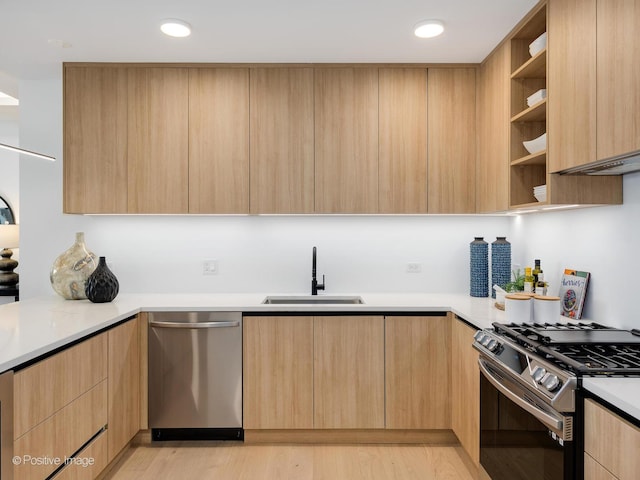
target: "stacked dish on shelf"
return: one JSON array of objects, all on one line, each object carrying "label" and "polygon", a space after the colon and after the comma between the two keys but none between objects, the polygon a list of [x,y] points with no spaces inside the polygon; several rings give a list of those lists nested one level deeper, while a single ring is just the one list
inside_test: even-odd
[{"label": "stacked dish on shelf", "polygon": [[547,90],[545,89],[540,89],[528,97],[527,98],[527,106],[530,107],[540,102],[546,98],[547,94]]},{"label": "stacked dish on shelf", "polygon": [[535,186],[533,189],[534,196],[538,202],[545,202],[547,197],[547,188],[546,183],[545,185]]},{"label": "stacked dish on shelf", "polygon": [[530,154],[534,154],[546,150],[546,131],[545,133],[531,140],[522,142],[524,147]]},{"label": "stacked dish on shelf", "polygon": [[547,44],[547,34],[548,33],[544,32],[529,45],[529,52],[532,58],[533,57],[546,48]]}]

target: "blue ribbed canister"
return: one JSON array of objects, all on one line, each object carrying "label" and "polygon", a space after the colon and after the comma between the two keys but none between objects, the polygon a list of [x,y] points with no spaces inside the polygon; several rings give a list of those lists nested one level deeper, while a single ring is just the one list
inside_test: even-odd
[{"label": "blue ribbed canister", "polygon": [[474,241],[470,243],[470,295],[473,297],[488,297],[489,291],[488,251],[488,244],[484,241],[483,237],[475,237]]},{"label": "blue ribbed canister", "polygon": [[[511,262],[511,244],[506,239],[506,237],[497,237],[495,241],[491,243],[491,279],[492,285],[496,284],[503,288],[506,284],[510,282]],[[495,298],[495,290],[491,289],[493,298]]]}]

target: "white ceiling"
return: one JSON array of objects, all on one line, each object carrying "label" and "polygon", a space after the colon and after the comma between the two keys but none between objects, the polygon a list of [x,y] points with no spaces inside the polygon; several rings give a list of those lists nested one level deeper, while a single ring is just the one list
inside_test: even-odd
[{"label": "white ceiling", "polygon": [[[479,63],[535,4],[537,0],[210,0],[0,0],[0,72],[17,79],[40,79],[60,75],[62,61],[135,62],[314,62]],[[180,18],[192,24],[194,34],[185,39],[168,38],[159,31],[159,22],[165,18]],[[419,39],[413,36],[413,26],[422,19],[441,19],[446,25],[445,33],[436,39]],[[60,44],[65,42],[72,45],[64,49]]]}]

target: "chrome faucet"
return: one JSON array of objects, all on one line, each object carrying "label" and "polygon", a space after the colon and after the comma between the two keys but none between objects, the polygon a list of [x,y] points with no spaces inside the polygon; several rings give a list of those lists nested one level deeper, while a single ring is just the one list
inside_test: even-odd
[{"label": "chrome faucet", "polygon": [[316,265],[317,249],[314,245],[312,252],[312,274],[311,289],[312,295],[317,295],[319,290],[325,290],[325,278],[323,273],[323,275],[321,284],[318,283],[316,276]]}]

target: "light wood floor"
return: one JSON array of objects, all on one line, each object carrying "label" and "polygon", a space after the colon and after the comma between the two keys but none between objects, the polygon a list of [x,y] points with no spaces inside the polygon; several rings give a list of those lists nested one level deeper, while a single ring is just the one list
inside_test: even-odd
[{"label": "light wood floor", "polygon": [[419,479],[430,480],[473,480],[454,446],[415,445],[248,445],[232,442],[164,442],[160,444],[147,444],[131,447],[105,478],[112,480],[204,479],[223,480],[288,480],[395,480]]}]

